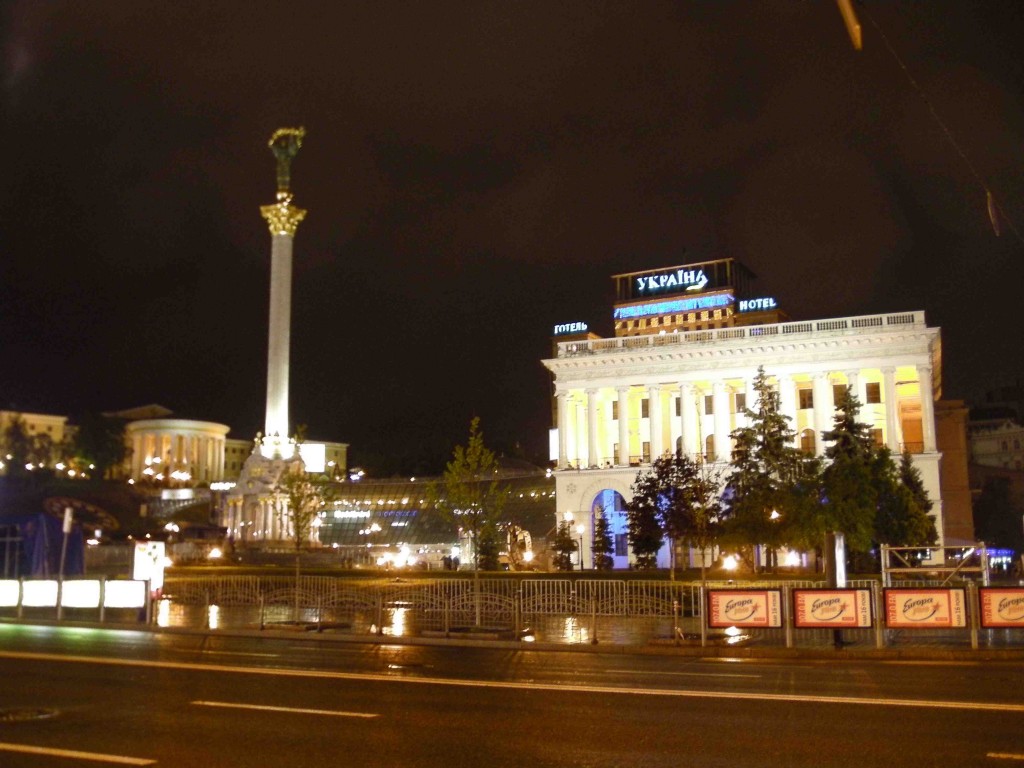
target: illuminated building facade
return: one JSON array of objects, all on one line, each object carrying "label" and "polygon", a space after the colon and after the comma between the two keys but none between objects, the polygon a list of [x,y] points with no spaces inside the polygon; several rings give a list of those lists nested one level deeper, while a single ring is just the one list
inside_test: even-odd
[{"label": "illuminated building facade", "polygon": [[[655,458],[678,451],[725,469],[732,455],[731,432],[745,424],[744,407],[755,405],[752,384],[761,366],[779,392],[782,410],[796,434],[796,446],[819,456],[825,452],[821,434],[832,427],[835,399],[850,385],[863,405],[859,419],[869,424],[876,441],[896,453],[910,451],[931,499],[941,545],[943,533],[943,502],[934,404],[941,394],[941,349],[939,329],[927,327],[923,311],[785,323],[774,299],[751,293],[750,273],[731,259],[616,276],[615,338],[578,338],[557,342],[555,356],[543,363],[554,376],[556,426],[552,434],[552,454],[556,462],[557,517],[581,533],[584,564],[591,563],[590,546],[595,516],[604,510],[613,526],[616,568],[629,565],[624,508],[636,476]],[[667,550],[658,561],[668,564]]]}]

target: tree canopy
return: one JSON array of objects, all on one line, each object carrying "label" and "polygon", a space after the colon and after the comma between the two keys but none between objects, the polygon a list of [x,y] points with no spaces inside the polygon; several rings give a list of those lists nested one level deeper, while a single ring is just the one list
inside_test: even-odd
[{"label": "tree canopy", "polygon": [[440,487],[432,485],[431,492],[433,504],[449,521],[467,534],[472,542],[474,570],[497,567],[497,545],[499,529],[508,496],[508,489],[498,481],[498,462],[494,453],[485,446],[483,435],[479,428],[480,418],[474,417],[471,422],[467,444],[456,446],[443,474]]}]

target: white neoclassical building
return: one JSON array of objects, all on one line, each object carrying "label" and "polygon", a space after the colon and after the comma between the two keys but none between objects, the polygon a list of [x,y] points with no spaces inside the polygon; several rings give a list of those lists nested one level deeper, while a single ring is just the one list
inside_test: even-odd
[{"label": "white neoclassical building", "polygon": [[229,426],[217,423],[183,419],[160,418],[131,421],[125,426],[126,440],[130,447],[130,478],[137,481],[149,476],[161,479],[174,477],[192,485],[221,481],[225,472],[225,444]]},{"label": "white neoclassical building", "polygon": [[[680,299],[621,295],[615,317],[644,317],[644,327],[620,322],[616,338],[576,337],[556,343],[554,358],[543,361],[554,377],[556,426],[552,436],[553,453],[557,454],[556,492],[558,520],[569,522],[581,540],[584,566],[591,562],[590,545],[596,511],[610,513],[615,543],[616,568],[629,564],[624,511],[635,477],[655,458],[678,450],[724,468],[731,458],[731,432],[744,424],[744,405],[754,406],[752,383],[761,366],[779,391],[782,409],[796,432],[799,447],[819,455],[825,452],[821,434],[832,427],[835,400],[843,388],[851,385],[863,405],[859,419],[870,424],[876,440],[896,453],[909,450],[932,500],[941,545],[943,532],[940,456],[936,443],[935,402],[940,394],[941,343],[939,329],[927,327],[923,311],[746,326],[739,307],[752,305],[730,286],[713,285],[705,277],[702,294],[677,280]],[[680,268],[624,276],[641,284],[636,276],[683,274]],[[754,304],[761,321],[767,300]]]}]

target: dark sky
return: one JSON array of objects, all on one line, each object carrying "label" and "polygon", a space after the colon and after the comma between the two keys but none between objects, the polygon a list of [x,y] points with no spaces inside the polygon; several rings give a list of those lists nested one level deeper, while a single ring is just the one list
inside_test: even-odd
[{"label": "dark sky", "polygon": [[[277,126],[306,126],[306,141],[292,168],[295,204],[310,211],[295,238],[291,413],[316,438],[349,442],[355,463],[383,454],[444,460],[477,413],[489,445],[545,453],[550,384],[542,365],[554,323],[581,320],[610,335],[611,274],[727,256],[745,261],[794,319],[920,309],[943,331],[945,396],[978,400],[988,385],[1024,377],[1024,60],[1020,44],[1024,4],[1015,0],[967,2],[868,2],[860,6],[865,50],[853,51],[835,4],[824,0],[625,2],[181,2],[14,0],[1,8],[3,161],[0,167],[0,406],[67,414],[161,403],[183,417],[220,421],[246,440],[263,427],[270,236],[257,208],[274,200],[274,160],[265,143]],[[996,238],[986,209],[986,185],[1005,217]]]}]

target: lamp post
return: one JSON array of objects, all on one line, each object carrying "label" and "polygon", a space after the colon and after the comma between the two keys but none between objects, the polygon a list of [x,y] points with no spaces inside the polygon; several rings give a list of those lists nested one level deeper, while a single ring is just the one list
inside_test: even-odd
[{"label": "lamp post", "polygon": [[583,535],[586,529],[583,524],[578,524],[575,529],[577,534],[579,535],[579,551],[580,571],[584,570],[583,551]]}]

